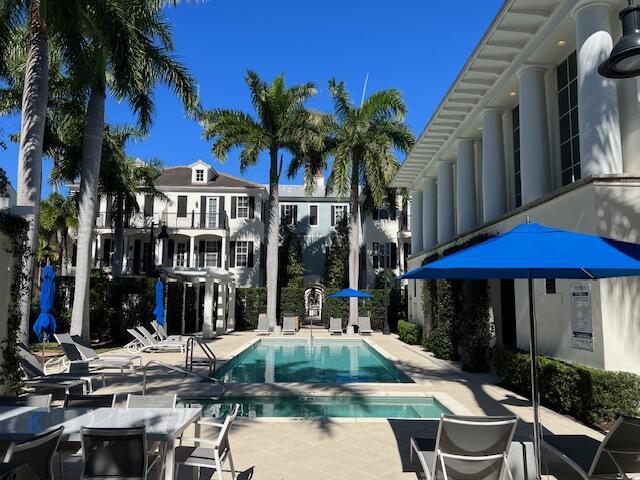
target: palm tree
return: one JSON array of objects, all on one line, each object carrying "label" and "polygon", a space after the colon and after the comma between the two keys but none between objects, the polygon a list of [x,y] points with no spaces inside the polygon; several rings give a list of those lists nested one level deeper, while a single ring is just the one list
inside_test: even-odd
[{"label": "palm tree", "polygon": [[283,166],[283,153],[287,152],[294,156],[300,156],[306,151],[321,149],[323,139],[316,128],[321,116],[306,109],[305,104],[316,92],[315,85],[310,82],[289,87],[285,83],[284,75],[279,75],[269,84],[260,79],[256,72],[249,71],[245,78],[251,97],[251,101],[256,113],[256,118],[249,114],[237,110],[219,109],[206,112],[202,115],[205,138],[213,141],[212,152],[221,161],[225,160],[230,150],[235,147],[241,148],[240,157],[240,168],[243,173],[248,167],[257,164],[261,152],[267,152],[269,160],[269,191],[266,270],[267,276],[267,316],[271,326],[276,326],[277,310],[279,222],[280,213],[278,188]]},{"label": "palm tree", "polygon": [[68,256],[68,238],[70,230],[77,228],[77,208],[74,196],[65,197],[58,193],[52,192],[49,197],[41,202],[40,215],[40,237],[50,249],[52,244],[56,245],[55,257],[58,264],[58,268],[61,275],[66,275],[66,260]]},{"label": "palm tree", "polygon": [[[386,200],[390,202],[391,208],[395,208],[395,192],[388,187],[399,165],[393,150],[408,152],[414,141],[414,136],[404,120],[406,108],[400,91],[393,89],[383,90],[375,93],[364,100],[359,107],[355,106],[348,94],[344,82],[329,81],[329,91],[333,101],[335,116],[333,127],[326,144],[329,152],[333,158],[332,170],[327,180],[326,190],[349,198],[349,288],[359,289],[359,252],[360,238],[359,205],[360,195],[364,196],[364,204],[367,209],[380,205]],[[353,297],[350,301],[350,322],[357,323],[358,317],[358,301]]]},{"label": "palm tree", "polygon": [[151,124],[153,112],[153,92],[156,85],[165,84],[172,88],[182,101],[188,111],[196,111],[198,104],[196,82],[182,65],[171,56],[173,49],[171,30],[162,12],[162,7],[168,2],[160,0],[106,0],[96,4],[86,13],[83,30],[89,32],[89,40],[79,60],[72,68],[72,73],[83,79],[88,91],[88,102],[85,116],[80,177],[79,220],[74,302],[71,323],[71,333],[81,335],[84,339],[89,339],[89,284],[91,264],[91,245],[97,206],[98,189],[105,116],[105,103],[108,79],[111,94],[119,101],[127,100],[137,116],[139,127],[146,132]]}]

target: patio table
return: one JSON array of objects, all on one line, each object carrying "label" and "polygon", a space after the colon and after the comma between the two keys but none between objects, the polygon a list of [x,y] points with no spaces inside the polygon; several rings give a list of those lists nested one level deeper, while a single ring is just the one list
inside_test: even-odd
[{"label": "patio table", "polygon": [[136,409],[110,408],[89,409],[85,408],[55,408],[48,410],[43,408],[25,407],[0,407],[0,439],[11,441],[23,441],[51,429],[63,425],[64,429],[61,440],[67,442],[80,442],[80,427],[123,428],[145,427],[147,438],[150,442],[158,441],[166,443],[165,480],[173,480],[175,469],[175,440],[193,423],[202,417],[202,408],[181,408],[177,409],[147,408]]}]

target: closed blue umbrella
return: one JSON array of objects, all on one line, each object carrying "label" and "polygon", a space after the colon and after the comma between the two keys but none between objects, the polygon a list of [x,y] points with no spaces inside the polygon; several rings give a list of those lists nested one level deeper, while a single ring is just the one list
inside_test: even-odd
[{"label": "closed blue umbrella", "polygon": [[346,288],[328,296],[328,298],[373,298],[371,294],[350,288]]},{"label": "closed blue umbrella", "polygon": [[164,297],[164,284],[159,278],[155,286],[155,299],[156,305],[153,311],[156,321],[160,325],[165,325],[165,320]]},{"label": "closed blue umbrella", "polygon": [[536,331],[534,298],[533,278],[592,279],[640,275],[640,245],[615,240],[597,236],[565,231],[557,228],[527,223],[518,226],[508,232],[408,272],[399,278],[416,279],[528,279],[529,295],[532,402],[534,417],[534,443],[538,468],[538,478],[540,478],[540,449],[541,433],[538,408],[539,398],[536,355]]},{"label": "closed blue umbrella", "polygon": [[54,269],[51,265],[47,265],[43,270],[42,275],[42,282],[40,296],[40,313],[32,328],[37,337],[43,340],[56,331],[57,325],[54,317],[52,313],[52,308],[55,295],[55,279],[56,275]]}]

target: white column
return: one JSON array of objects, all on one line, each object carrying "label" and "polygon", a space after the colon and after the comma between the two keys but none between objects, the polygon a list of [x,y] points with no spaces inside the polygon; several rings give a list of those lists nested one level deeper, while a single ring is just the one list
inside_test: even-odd
[{"label": "white column", "polygon": [[589,1],[581,3],[573,12],[576,22],[577,52],[578,102],[580,142],[581,174],[583,178],[592,175],[618,173],[622,173],[622,162],[619,117],[619,111],[616,80],[604,78],[597,71],[599,65],[611,52],[613,45],[611,34],[610,13],[608,4],[602,1]]},{"label": "white column", "polygon": [[123,273],[127,272],[129,259],[129,238],[125,233],[123,236],[123,249],[122,264],[121,268]]},{"label": "white column", "polygon": [[620,104],[620,131],[622,146],[623,173],[640,173],[640,99],[639,85],[640,79],[636,78],[630,78],[628,79],[620,79],[618,84]]},{"label": "white column", "polygon": [[189,267],[193,267],[197,266],[197,264],[195,256],[195,238],[193,237],[189,237],[189,251],[187,265]]},{"label": "white column", "polygon": [[476,205],[476,200],[474,140],[465,138],[458,140],[457,150],[456,176],[457,214],[457,233],[460,234],[467,232],[477,225]]},{"label": "white column", "polygon": [[425,250],[434,246],[438,243],[438,228],[437,221],[438,215],[436,182],[435,178],[426,178],[423,183],[423,246]]},{"label": "white column", "polygon": [[213,278],[207,276],[205,280],[204,315],[202,329],[204,339],[210,339],[215,337],[214,320],[214,305],[215,283]]},{"label": "white column", "polygon": [[235,330],[235,316],[236,294],[236,286],[233,282],[228,285],[229,294],[228,292],[228,299],[229,305],[227,319],[227,330],[231,331]]},{"label": "white column", "polygon": [[524,68],[518,73],[520,102],[519,107],[520,129],[520,153],[522,200],[523,206],[538,199],[550,191],[551,185],[550,164],[551,164],[549,135],[547,125],[547,107],[545,89],[545,81],[546,69],[538,66],[529,66]]},{"label": "white column", "polygon": [[483,218],[483,201],[482,194],[483,196],[482,181],[482,141],[483,140],[479,139],[474,142],[475,170],[476,182],[475,180],[476,192],[476,217],[480,223]]},{"label": "white column", "polygon": [[227,299],[227,287],[226,283],[219,283],[218,288],[217,313],[216,311],[216,331],[217,335],[223,335],[226,331],[226,321]]},{"label": "white column", "polygon": [[497,109],[488,109],[483,112],[482,163],[483,221],[488,222],[505,213],[507,209],[506,178],[504,143],[502,120],[502,111]]},{"label": "white column", "polygon": [[455,235],[455,221],[454,202],[453,179],[453,162],[443,161],[438,164],[437,173],[438,177],[437,184],[437,239],[439,243],[449,240]]},{"label": "white column", "polygon": [[226,269],[227,269],[229,264],[228,263],[227,256],[228,246],[227,248],[228,237],[224,236],[221,240],[220,244],[221,246],[221,250],[219,253],[221,256],[221,268]]},{"label": "white column", "polygon": [[411,202],[410,209],[411,207],[410,218],[411,240],[411,248],[412,256],[423,250],[422,233],[422,228],[421,224],[422,220],[422,190],[411,190]]}]

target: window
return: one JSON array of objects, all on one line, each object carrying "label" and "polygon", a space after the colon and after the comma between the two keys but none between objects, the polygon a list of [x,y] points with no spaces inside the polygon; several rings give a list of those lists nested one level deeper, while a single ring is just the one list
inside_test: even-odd
[{"label": "window", "polygon": [[152,217],[153,215],[154,197],[151,195],[146,195],[144,199],[144,216],[147,217]]},{"label": "window", "polygon": [[249,241],[236,241],[236,249],[235,253],[236,257],[236,263],[235,261],[236,266],[241,267],[248,267],[249,247]]},{"label": "window", "polygon": [[309,225],[312,226],[317,226],[318,224],[318,206],[316,205],[310,205],[309,210]]},{"label": "window", "polygon": [[558,94],[560,133],[561,157],[561,170],[562,186],[567,185],[581,178],[580,157],[577,85],[577,67],[576,52],[574,52],[558,66],[557,71]]},{"label": "window", "polygon": [[178,242],[176,246],[176,250],[175,265],[177,267],[187,267],[186,257],[187,259],[187,244],[184,242]]},{"label": "window", "polygon": [[519,113],[519,106],[518,106],[512,110],[513,140],[513,149],[514,171],[514,187],[515,207],[517,208],[522,205],[522,196],[521,173],[520,150],[520,136]]},{"label": "window", "polygon": [[336,225],[336,224],[340,223],[341,220],[346,217],[346,211],[347,207],[344,205],[336,205],[332,207],[333,213],[332,225]]},{"label": "window", "polygon": [[204,259],[204,265],[202,266],[209,267],[213,267],[218,266],[218,247],[219,243],[216,241],[206,241],[204,246],[206,251],[202,252]]},{"label": "window", "polygon": [[545,290],[547,294],[555,294],[557,293],[556,284],[556,280],[554,279],[545,279]]},{"label": "window", "polygon": [[197,169],[196,172],[196,182],[204,182],[204,170],[202,169]]},{"label": "window", "polygon": [[384,220],[388,220],[389,218],[389,210],[385,205],[384,207],[378,208],[374,214],[374,219]]},{"label": "window", "polygon": [[249,197],[237,197],[237,217],[240,218],[249,218]]},{"label": "window", "polygon": [[286,225],[294,225],[297,221],[297,205],[281,205],[281,224]]},{"label": "window", "polygon": [[177,217],[184,218],[187,216],[187,196],[178,196],[177,215]]},{"label": "window", "polygon": [[390,263],[390,243],[379,243],[373,242],[373,268],[387,268]]}]

